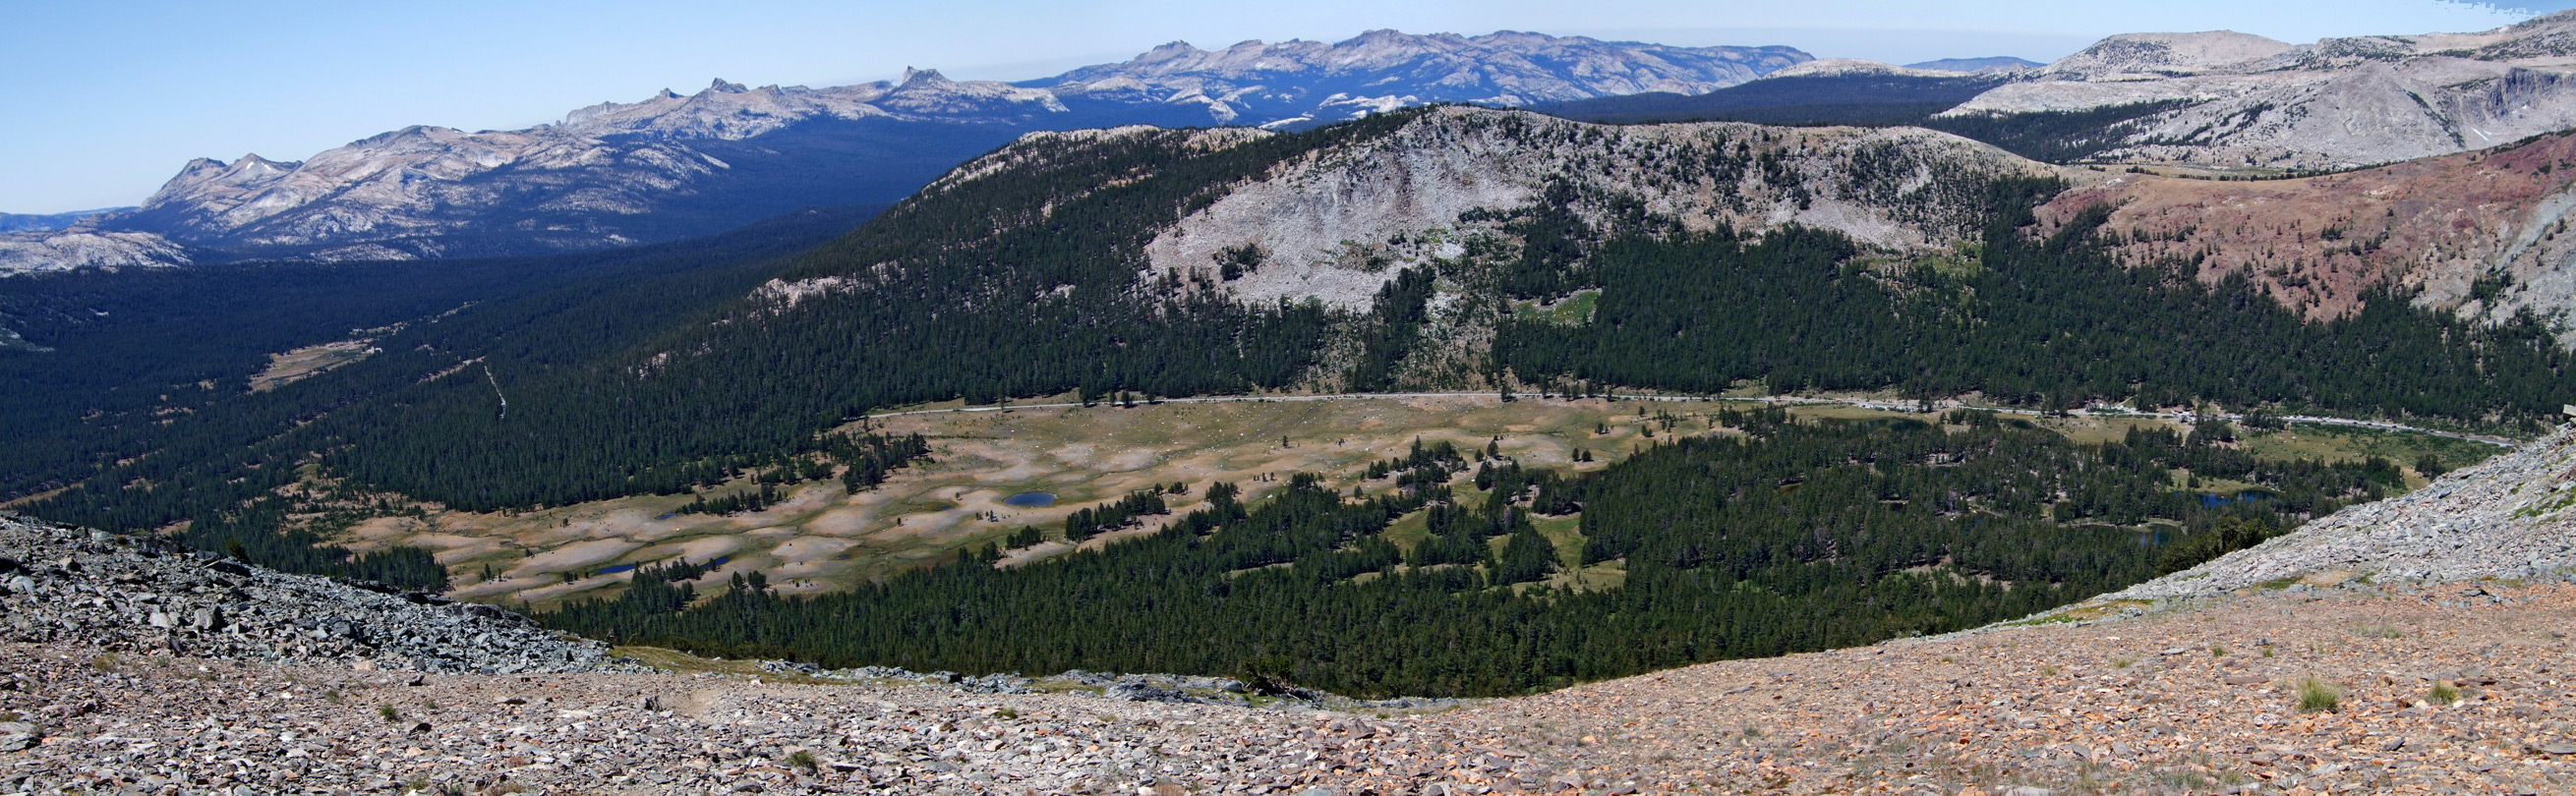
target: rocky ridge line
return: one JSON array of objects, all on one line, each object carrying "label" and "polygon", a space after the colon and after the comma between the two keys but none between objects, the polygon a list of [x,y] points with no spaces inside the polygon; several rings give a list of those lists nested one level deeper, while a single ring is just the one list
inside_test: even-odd
[{"label": "rocky ridge line", "polygon": [[2344,169],[2484,149],[2576,125],[2576,73],[2569,70],[2569,57],[2576,54],[2576,13],[2561,12],[2484,33],[2340,38],[2299,45],[2231,32],[2119,34],[1947,110],[1944,115],[2003,114],[2089,110],[2150,103],[2173,103],[2116,130],[2108,149],[2091,159],[2111,163],[2156,163],[2262,174],[2288,170]]},{"label": "rocky ridge line", "polygon": [[[1479,211],[1519,211],[1542,201],[1552,184],[1577,186],[1575,212],[1598,219],[1612,214],[1597,197],[1635,198],[1645,209],[1702,230],[1724,225],[1752,233],[1793,224],[1835,230],[1871,246],[1908,253],[1945,251],[1974,235],[1984,210],[1983,189],[1993,178],[2064,175],[2086,181],[2101,175],[2043,165],[1967,139],[1923,129],[1783,128],[1724,122],[1628,126],[1587,124],[1527,112],[1473,108],[1431,110],[1393,134],[1315,153],[1242,186],[1159,233],[1146,250],[1152,269],[1176,275],[1212,270],[1217,254],[1246,245],[1263,252],[1262,261],[1223,288],[1233,299],[1255,305],[1312,297],[1341,308],[1366,309],[1378,289],[1405,267],[1460,255],[1464,238],[1497,225],[1461,220]],[[967,175],[1017,157],[1012,147],[959,169]],[[1739,171],[1677,165],[1720,162],[1730,157],[1748,161]]]},{"label": "rocky ridge line", "polygon": [[916,672],[898,667],[873,666],[827,669],[813,664],[766,659],[758,664],[764,673],[847,683],[947,687],[964,694],[1028,694],[1045,693],[1094,694],[1111,700],[1228,706],[1250,708],[1324,710],[1351,712],[1423,711],[1455,708],[1473,701],[1442,697],[1402,697],[1362,700],[1291,685],[1264,692],[1234,678],[1219,676],[1105,673],[1076,669],[1041,678],[1007,672],[965,677],[949,671]]},{"label": "rocky ridge line", "polygon": [[[179,265],[245,253],[266,258],[331,261],[550,252],[620,245],[673,237],[649,217],[711,200],[729,189],[753,198],[790,190],[733,173],[745,148],[721,146],[799,127],[833,140],[827,145],[798,141],[770,145],[811,164],[848,156],[832,149],[867,142],[888,152],[840,182],[902,181],[887,172],[941,169],[1007,139],[1006,133],[1147,123],[1174,126],[1269,126],[1330,123],[1432,102],[1476,102],[1508,106],[1652,91],[1698,93],[1741,83],[1811,57],[1787,47],[1678,47],[1510,32],[1471,37],[1378,30],[1339,42],[1248,42],[1209,52],[1176,41],[1130,60],[1019,83],[951,80],[934,70],[907,69],[900,79],[834,87],[749,86],[719,79],[693,95],[664,90],[636,103],[604,103],[571,111],[562,122],[519,130],[477,131],[418,125],[377,135],[297,161],[274,161],[252,154],[230,161],[194,160],[138,208],[91,218],[97,232],[72,244],[48,232],[0,234],[0,274],[88,267]],[[511,251],[454,251],[492,230],[530,236]],[[895,193],[816,196],[790,204],[895,202]],[[908,140],[925,135],[957,139],[956,146],[926,148]],[[757,215],[692,232],[704,235],[758,219]],[[191,258],[180,247],[208,250]]]},{"label": "rocky ridge line", "polygon": [[369,588],[327,578],[279,573],[149,538],[67,529],[0,514],[0,640],[35,643],[73,643],[116,652],[167,651],[194,657],[242,660],[330,662],[358,669],[458,673],[550,673],[641,668],[610,657],[603,644],[541,629],[530,619],[500,608],[383,587]]},{"label": "rocky ridge line", "polygon": [[2563,579],[2576,570],[2576,514],[2566,510],[2576,506],[2576,428],[2563,427],[2549,437],[2444,476],[2425,487],[2395,498],[2349,507],[2282,536],[2186,570],[2105,596],[2103,600],[2146,600],[2214,594],[2330,572],[2329,579],[2368,576],[2371,580],[2448,582],[2487,579]]}]

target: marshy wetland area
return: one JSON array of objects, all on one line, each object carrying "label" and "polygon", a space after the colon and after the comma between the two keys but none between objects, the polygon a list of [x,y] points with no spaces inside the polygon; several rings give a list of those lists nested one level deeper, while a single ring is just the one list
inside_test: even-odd
[{"label": "marshy wetland area", "polygon": [[[475,513],[436,509],[366,519],[345,531],[345,543],[359,550],[401,544],[430,548],[451,573],[458,598],[542,608],[621,592],[638,565],[681,561],[717,565],[693,582],[702,594],[725,588],[734,576],[759,573],[781,594],[820,594],[994,545],[1004,548],[999,566],[1016,566],[1145,534],[1203,504],[1209,484],[1230,481],[1252,502],[1287,484],[1294,473],[1314,473],[1337,491],[1376,494],[1396,489],[1392,479],[1366,479],[1370,464],[1406,455],[1413,444],[1451,443],[1473,459],[1486,452],[1529,466],[1580,472],[1600,469],[1653,442],[1730,431],[1716,421],[1719,412],[1760,407],[1751,401],[1502,400],[1489,394],[1316,400],[1259,400],[960,411],[942,404],[869,419],[863,427],[875,433],[925,436],[932,452],[875,487],[853,494],[836,478],[779,485],[775,505],[723,516],[682,511],[694,495],[641,496],[530,511]],[[2238,443],[2261,454],[2352,459],[2379,455],[2412,467],[2428,453],[2449,468],[2466,466],[2500,449],[2490,445],[2409,433],[2295,425],[2277,431],[2242,430]],[[1172,513],[1073,543],[1061,534],[1068,516],[1149,489],[1160,489]],[[1617,561],[1582,566],[1579,515],[1537,522],[1568,560],[1547,583],[1581,588],[1617,586],[1623,578]],[[2161,417],[2013,418],[2049,427],[2083,443],[2118,439],[2132,426],[2173,425]],[[1930,415],[1817,403],[1788,409],[1801,419],[1926,423]],[[1426,535],[1421,514],[1395,522],[1388,539],[1408,547]],[[740,494],[758,489],[747,476],[701,492],[706,495]],[[1037,528],[1044,542],[1012,548],[1007,539],[1022,528]],[[1451,483],[1462,497],[1477,499],[1471,468]],[[2214,481],[2198,488],[2223,493],[2235,486]]]}]

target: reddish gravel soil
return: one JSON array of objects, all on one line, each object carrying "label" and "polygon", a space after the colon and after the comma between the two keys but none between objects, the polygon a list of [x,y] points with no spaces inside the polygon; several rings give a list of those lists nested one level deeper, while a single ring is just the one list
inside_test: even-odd
[{"label": "reddish gravel soil", "polygon": [[2558,213],[2544,209],[2576,179],[2576,136],[2551,134],[2518,146],[2415,160],[2340,174],[2299,179],[2235,182],[2118,173],[2059,195],[2040,211],[2050,228],[2093,206],[2114,207],[2106,225],[2116,248],[2133,263],[2197,262],[2197,276],[2210,283],[2240,272],[2276,299],[2313,319],[2340,317],[2358,309],[2369,287],[2390,282],[2406,287],[2464,286],[2512,253],[2532,248],[2525,236],[2557,238],[2559,233],[2528,229],[2536,217],[2546,226]]},{"label": "reddish gravel soil", "polygon": [[[1548,767],[1583,765],[1586,781],[1637,782],[1643,791],[1831,793],[2003,793],[2020,786],[2066,793],[2567,793],[2576,776],[2576,747],[2567,736],[2576,693],[2566,637],[2576,627],[2576,587],[2453,586],[2361,586],[2228,595],[2126,621],[2033,626],[1784,658],[1713,664],[1499,702],[1426,720],[1430,736],[1526,751]],[[2302,712],[2299,690],[2309,678],[2341,695],[2331,710]],[[2463,698],[2456,705],[2431,705],[2433,688],[2446,683]]]},{"label": "reddish gravel soil", "polygon": [[[74,791],[153,793],[400,792],[686,793],[1462,793],[1515,792],[1940,793],[2064,793],[2568,793],[2576,778],[2576,688],[2565,636],[2576,628],[2576,587],[2491,583],[2256,590],[2171,604],[2129,620],[2000,629],[1833,652],[1706,665],[1420,716],[1379,716],[1117,701],[1087,694],[973,695],[944,688],[800,684],[711,675],[410,675],[291,664],[242,664],[158,655],[105,658],[70,646],[0,645],[0,708],[41,738],[28,750],[0,752],[0,793]],[[2299,686],[2310,678],[2336,694],[2331,709],[2303,713]],[[2457,704],[2435,704],[2437,685],[2457,693]]]}]

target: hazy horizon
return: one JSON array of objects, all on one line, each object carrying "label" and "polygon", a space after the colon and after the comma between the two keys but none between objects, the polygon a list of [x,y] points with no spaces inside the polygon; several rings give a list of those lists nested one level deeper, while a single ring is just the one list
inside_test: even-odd
[{"label": "hazy horizon", "polygon": [[38,214],[137,204],[195,157],[295,160],[381,132],[418,124],[474,130],[521,128],[558,120],[570,109],[606,101],[636,102],[665,87],[691,93],[717,77],[749,85],[844,85],[894,77],[908,66],[937,69],[956,79],[1028,80],[1085,65],[1119,61],[1175,39],[1213,50],[1245,40],[1343,40],[1369,29],[1472,35],[1508,30],[1687,46],[1793,46],[1820,57],[1856,57],[1898,63],[2000,55],[2048,62],[2117,32],[2232,29],[2296,43],[2329,36],[2485,30],[2576,4],[2576,0],[2496,5],[2429,0],[2249,4],[2186,0],[2147,7],[2065,3],[1860,0],[1786,8],[1745,3],[1607,2],[1575,7],[1528,1],[1389,4],[1331,0],[1286,8],[1219,8],[1152,0],[1068,4],[985,2],[941,6],[771,0],[734,4],[727,13],[657,0],[650,2],[355,7],[299,1],[222,4],[148,3],[22,6],[0,13],[0,55],[33,105],[0,127],[0,212]]}]

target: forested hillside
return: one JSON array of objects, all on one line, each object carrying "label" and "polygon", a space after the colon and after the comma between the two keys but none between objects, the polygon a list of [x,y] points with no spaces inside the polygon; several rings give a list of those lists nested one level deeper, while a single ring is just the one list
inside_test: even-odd
[{"label": "forested hillside", "polygon": [[[1230,674],[1357,694],[1501,695],[1717,659],[1784,654],[1971,627],[2071,602],[2185,566],[2156,535],[2189,539],[2237,528],[2247,545],[2303,517],[2403,488],[2394,464],[2260,461],[2217,445],[2216,434],[2137,434],[2095,448],[1991,413],[1955,412],[1935,424],[1914,421],[1797,423],[1775,410],[1722,416],[1736,432],[1654,447],[1595,475],[1574,478],[1488,459],[1469,483],[1452,458],[1418,449],[1367,499],[1335,494],[1302,475],[1274,498],[1245,507],[1227,484],[1207,484],[1212,507],[1177,519],[1149,538],[1012,569],[995,569],[996,550],[823,598],[783,598],[739,577],[726,593],[686,610],[650,579],[613,601],[580,603],[544,617],[553,626],[626,642],[670,645],[712,654],[787,656],[829,665],[888,664],[923,670],[1050,672],[1071,668]],[[2244,480],[2274,492],[2274,498],[2217,504],[2177,489],[2177,472]],[[1573,565],[1623,562],[1625,586],[1576,591],[1537,583]],[[1580,547],[1564,550],[1532,528],[1533,518],[1580,512]],[[1406,549],[1386,539],[1389,523],[1420,511],[1430,535]]]},{"label": "forested hillside", "polygon": [[1866,71],[1853,73],[1774,76],[1696,95],[1653,93],[1598,98],[1538,106],[1534,110],[1579,120],[1621,124],[1708,121],[1733,121],[1790,125],[1840,124],[1861,125],[1920,125],[1935,116],[2007,81],[2006,75],[1939,76]]},{"label": "forested hillside", "polygon": [[[419,263],[274,264],[16,277],[0,286],[0,313],[28,345],[0,351],[0,372],[22,388],[0,392],[0,497],[42,497],[21,507],[44,516],[104,529],[143,531],[181,527],[188,542],[285,570],[365,575],[416,585],[445,583],[445,574],[406,553],[400,570],[360,566],[307,529],[329,530],[332,523],[289,522],[300,502],[274,491],[297,480],[299,468],[335,445],[369,402],[413,402],[436,374],[482,376],[463,366],[536,355],[582,360],[617,351],[755,286],[778,267],[775,258],[811,247],[866,220],[873,207],[801,212],[715,238],[581,255]],[[342,338],[363,340],[378,352],[319,375],[257,392],[248,386],[272,353]],[[345,505],[336,523],[371,510]]]},{"label": "forested hillside", "polygon": [[2353,315],[2313,324],[2239,277],[2205,286],[2193,271],[2129,266],[2107,253],[2097,233],[2109,208],[2081,215],[2043,239],[2028,234],[2030,203],[2060,188],[2045,182],[1997,183],[1994,210],[1975,268],[1868,268],[1847,238],[1793,229],[1752,241],[1730,234],[1604,237],[1594,255],[1550,291],[1601,290],[1590,322],[1573,326],[1543,321],[1509,322],[1495,344],[1498,365],[1539,384],[1562,380],[1716,393],[1741,380],[1761,381],[1774,391],[1899,389],[1923,398],[1978,392],[2009,403],[2064,409],[2095,400],[2130,400],[2148,408],[2213,401],[2232,406],[2297,406],[2393,417],[2537,419],[2548,416],[2576,384],[2550,326],[2528,313],[2491,327],[2411,307],[2404,294],[2380,293]]},{"label": "forested hillside", "polygon": [[[347,279],[350,313],[323,313],[227,344],[218,310],[201,336],[182,319],[130,327],[82,295],[187,290],[185,277],[45,281],[10,296],[35,347],[0,351],[31,383],[0,476],[26,512],[120,530],[183,528],[198,543],[293,563],[317,539],[276,535],[289,527],[320,533],[419,504],[507,512],[642,494],[681,494],[750,473],[817,480],[860,460],[832,457],[829,431],[852,418],[899,404],[1060,394],[1169,396],[1305,389],[1728,390],[1898,390],[1921,398],[1965,394],[2045,409],[2102,400],[2339,412],[2511,430],[2539,422],[2576,386],[2541,320],[2471,327],[2391,297],[2334,323],[2307,323],[2256,292],[2113,259],[2094,211],[2042,235],[2030,209],[2065,188],[2042,167],[1952,137],[1711,125],[1634,134],[1515,113],[1439,107],[1298,133],[1133,129],[1033,136],[977,162],[826,245],[831,224],[788,222],[709,240],[557,261],[543,274],[464,264],[453,273],[513,273],[467,290],[417,272],[314,266]],[[371,330],[364,360],[247,396],[238,382],[270,354],[340,323]],[[1366,287],[1357,300],[1294,290],[1327,283]],[[88,373],[52,371],[73,360],[120,363]],[[1343,216],[1387,206],[1415,215]]]}]

